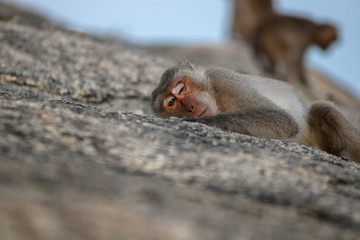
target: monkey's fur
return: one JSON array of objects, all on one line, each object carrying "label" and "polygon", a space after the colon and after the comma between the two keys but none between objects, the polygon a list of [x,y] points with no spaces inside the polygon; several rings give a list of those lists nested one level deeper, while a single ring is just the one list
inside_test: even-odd
[{"label": "monkey's fur", "polygon": [[337,31],[334,25],[328,24],[318,24],[310,20],[310,19],[284,15],[277,13],[273,6],[272,0],[234,0],[234,10],[232,26],[233,35],[240,34],[245,41],[251,46],[255,56],[259,61],[264,70],[270,74],[297,85],[307,85],[308,83],[305,74],[303,63],[303,59],[306,52],[310,45],[315,45],[324,50],[333,42],[337,39]]},{"label": "monkey's fur", "polygon": [[251,43],[255,55],[260,61],[265,70],[270,73],[280,74],[281,78],[296,84],[300,83],[306,86],[307,80],[304,72],[303,59],[305,54],[310,45],[315,45],[325,51],[337,38],[337,32],[335,26],[328,24],[318,24],[307,19],[290,16],[272,15],[256,27],[253,31],[252,41]]},{"label": "monkey's fur", "polygon": [[233,0],[234,4],[233,6],[234,12],[233,11],[232,30],[231,28],[233,34],[240,34],[245,41],[250,42],[253,34],[253,30],[257,28],[257,26],[263,22],[268,18],[276,14],[271,0]]},{"label": "monkey's fur", "polygon": [[237,73],[228,69],[217,67],[210,67],[194,66],[191,62],[185,61],[165,71],[158,87],[152,92],[152,107],[156,115],[164,118],[173,116],[182,118],[186,121],[197,122],[224,129],[261,138],[276,139],[287,139],[318,148],[338,156],[343,155],[347,156],[354,161],[360,162],[360,131],[353,126],[339,111],[333,104],[325,101],[314,102],[310,107],[305,107],[298,99],[290,86],[286,83],[272,79]]}]

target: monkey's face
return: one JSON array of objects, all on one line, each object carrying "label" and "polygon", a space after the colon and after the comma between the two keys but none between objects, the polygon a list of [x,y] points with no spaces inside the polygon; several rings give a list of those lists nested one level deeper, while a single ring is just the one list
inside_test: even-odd
[{"label": "monkey's face", "polygon": [[184,117],[197,117],[209,115],[213,115],[213,106],[209,106],[207,99],[207,93],[203,92],[196,87],[188,78],[179,78],[175,79],[163,96],[162,105],[161,107],[167,116]]}]

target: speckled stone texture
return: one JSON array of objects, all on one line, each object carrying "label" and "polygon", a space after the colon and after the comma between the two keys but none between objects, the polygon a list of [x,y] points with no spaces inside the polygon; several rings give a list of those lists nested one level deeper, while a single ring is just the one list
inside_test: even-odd
[{"label": "speckled stone texture", "polygon": [[81,33],[65,30],[39,18],[32,24],[21,19],[36,18],[29,13],[12,16],[8,11],[0,24],[0,239],[34,239],[44,240],[53,239],[180,239],[222,239],[357,239],[360,235],[360,165],[328,154],[316,149],[285,141],[258,139],[176,119],[159,119],[152,115],[149,101],[151,92],[163,71],[174,62],[113,40],[94,38]]}]

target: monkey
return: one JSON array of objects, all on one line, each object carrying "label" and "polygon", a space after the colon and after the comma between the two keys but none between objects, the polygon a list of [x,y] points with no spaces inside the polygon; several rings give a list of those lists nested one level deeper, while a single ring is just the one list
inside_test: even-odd
[{"label": "monkey", "polygon": [[233,6],[234,10],[232,24],[232,31],[233,35],[240,34],[245,41],[250,42],[253,30],[261,23],[267,18],[275,13],[272,2],[272,0],[234,0],[234,4]]},{"label": "monkey", "polygon": [[308,81],[304,72],[303,59],[306,52],[310,45],[316,45],[325,51],[331,44],[337,40],[337,31],[335,26],[331,24],[319,24],[307,19],[298,17],[282,15],[278,13],[274,8],[272,0],[234,0],[234,10],[231,30],[234,36],[239,33],[248,45],[249,44],[256,58],[258,59],[261,66],[269,75],[278,77],[295,85],[299,85],[308,86]]},{"label": "monkey", "polygon": [[270,74],[276,74],[286,81],[299,85],[307,86],[308,82],[304,72],[303,59],[306,52],[310,45],[315,45],[325,51],[337,38],[337,31],[335,26],[330,24],[318,24],[312,21],[302,18],[290,16],[277,15],[273,15],[257,26],[252,33],[251,47],[252,47],[255,57],[260,60],[260,63],[266,72]]},{"label": "monkey", "polygon": [[166,70],[161,77],[159,85],[153,90],[151,103],[154,113],[161,118],[174,117],[181,118],[185,121],[201,123],[226,130],[261,138],[288,140],[315,147],[338,156],[346,156],[355,161],[360,162],[360,131],[354,127],[332,103],[324,101],[317,101],[306,107],[296,96],[291,85],[285,82],[269,78],[239,73],[225,68],[214,66],[205,66],[195,65],[188,61],[184,61]]}]

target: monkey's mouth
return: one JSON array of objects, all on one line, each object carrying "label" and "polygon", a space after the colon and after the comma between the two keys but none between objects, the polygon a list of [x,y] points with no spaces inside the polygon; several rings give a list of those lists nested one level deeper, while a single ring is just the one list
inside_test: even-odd
[{"label": "monkey's mouth", "polygon": [[204,109],[198,117],[199,117],[203,116],[208,109],[208,107]]}]

